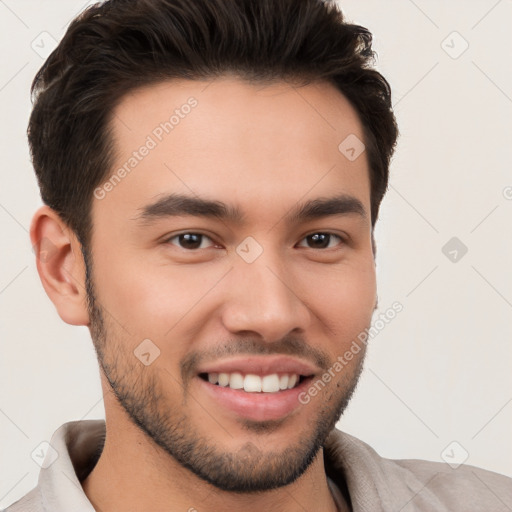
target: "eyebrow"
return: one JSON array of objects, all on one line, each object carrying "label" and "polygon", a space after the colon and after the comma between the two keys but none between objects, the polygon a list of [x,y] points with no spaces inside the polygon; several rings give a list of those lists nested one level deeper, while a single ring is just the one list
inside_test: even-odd
[{"label": "eyebrow", "polygon": [[[238,224],[243,224],[245,217],[241,210],[236,206],[228,205],[220,201],[179,194],[169,194],[152,203],[140,208],[141,213],[134,218],[146,224],[161,219],[176,216],[196,216],[208,218],[213,218]],[[298,204],[294,207],[284,216],[284,220],[290,224],[308,221],[328,216],[355,214],[366,220],[368,215],[361,201],[355,197],[346,194],[342,194],[337,196],[328,198],[319,198]]]}]

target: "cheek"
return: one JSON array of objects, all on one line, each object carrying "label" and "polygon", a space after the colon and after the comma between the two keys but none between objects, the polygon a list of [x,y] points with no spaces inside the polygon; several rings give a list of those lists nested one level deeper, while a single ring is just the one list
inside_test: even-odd
[{"label": "cheek", "polygon": [[343,352],[371,322],[376,300],[376,280],[375,269],[372,262],[364,267],[345,269],[332,277],[318,294],[316,298],[315,309],[319,316],[329,329],[326,334],[333,340],[336,356]]},{"label": "cheek", "polygon": [[114,263],[105,257],[95,265],[94,280],[101,305],[136,339],[148,338],[162,341],[172,334],[175,325],[177,330],[185,325],[182,320],[189,317],[208,292],[219,280],[225,272],[224,268],[180,266],[152,265],[132,257],[123,258],[119,254]]}]

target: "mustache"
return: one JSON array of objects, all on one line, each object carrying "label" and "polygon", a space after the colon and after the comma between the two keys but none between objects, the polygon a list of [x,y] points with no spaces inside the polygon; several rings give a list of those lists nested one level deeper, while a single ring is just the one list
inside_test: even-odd
[{"label": "mustache", "polygon": [[181,377],[183,382],[186,382],[197,374],[197,369],[199,365],[205,361],[211,361],[237,355],[241,356],[262,355],[286,355],[293,356],[308,360],[323,370],[327,370],[331,365],[331,361],[327,354],[320,350],[313,347],[301,338],[293,338],[289,337],[278,341],[269,343],[253,338],[246,338],[229,341],[208,350],[192,352],[185,357],[180,364]]}]

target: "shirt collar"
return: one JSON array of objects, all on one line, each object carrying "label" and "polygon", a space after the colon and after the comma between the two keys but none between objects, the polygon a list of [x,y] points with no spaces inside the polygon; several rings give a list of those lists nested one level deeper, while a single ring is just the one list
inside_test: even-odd
[{"label": "shirt collar", "polygon": [[83,490],[80,481],[84,479],[94,466],[103,448],[105,437],[105,420],[84,420],[66,423],[56,430],[51,439],[49,448],[42,466],[38,481],[44,508],[56,512],[66,512],[70,510],[77,512],[96,512]]},{"label": "shirt collar", "polygon": [[[80,420],[66,423],[56,430],[50,441],[51,447],[48,451],[39,476],[38,484],[45,509],[55,512],[96,512],[83,490],[81,484],[93,468],[100,456],[105,442],[106,429],[104,420]],[[324,459],[327,476],[340,490],[355,512],[371,510],[376,512],[389,509],[395,501],[383,464],[384,460],[370,447],[363,442],[347,434],[335,429],[330,434],[324,447]],[[58,456],[52,463],[56,451]]]}]

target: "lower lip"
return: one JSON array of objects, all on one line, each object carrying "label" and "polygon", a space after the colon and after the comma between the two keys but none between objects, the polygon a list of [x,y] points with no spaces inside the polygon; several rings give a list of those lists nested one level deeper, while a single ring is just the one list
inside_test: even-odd
[{"label": "lower lip", "polygon": [[210,396],[222,407],[229,410],[238,416],[249,420],[258,421],[277,420],[282,419],[294,411],[302,405],[299,400],[300,393],[307,389],[311,378],[306,378],[297,386],[292,389],[285,390],[273,393],[252,393],[212,384],[198,377],[197,378],[202,390]]}]

